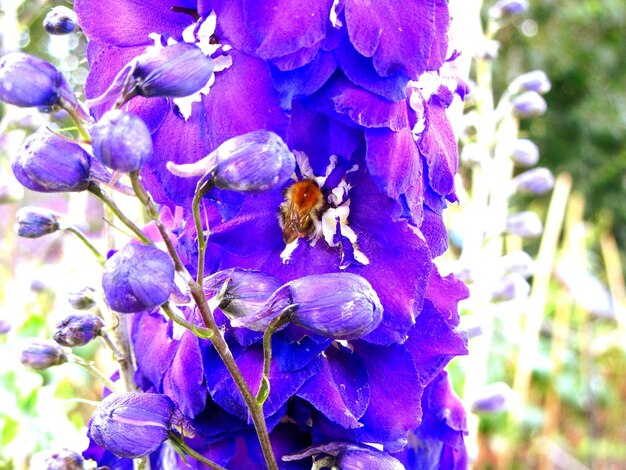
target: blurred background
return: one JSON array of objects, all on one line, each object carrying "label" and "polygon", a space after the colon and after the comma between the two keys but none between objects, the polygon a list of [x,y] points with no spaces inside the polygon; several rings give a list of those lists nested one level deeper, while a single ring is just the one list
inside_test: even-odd
[{"label": "blurred background", "polygon": [[[554,0],[504,1],[450,0],[453,17],[452,42],[463,53],[457,62],[458,72],[468,80],[469,93],[464,104],[455,104],[451,112],[460,142],[460,168],[456,186],[459,203],[449,206],[450,251],[438,261],[442,270],[455,273],[468,283],[472,296],[462,303],[463,326],[468,333],[470,356],[454,360],[449,367],[456,390],[468,408],[468,446],[476,469],[626,469],[626,306],[625,270],[626,218],[626,6],[622,0],[581,0],[574,2]],[[85,286],[99,287],[98,266],[84,246],[70,236],[57,233],[36,240],[18,239],[13,229],[17,209],[30,204],[69,214],[104,252],[102,209],[83,194],[43,196],[21,189],[10,172],[9,159],[28,132],[45,125],[58,130],[69,123],[33,111],[4,106],[0,110],[0,380],[0,469],[33,468],[47,449],[69,447],[79,451],[87,445],[82,432],[93,408],[90,403],[74,399],[98,400],[102,384],[77,365],[67,364],[41,373],[24,368],[18,355],[27,337],[49,338],[53,324],[71,311],[67,295]],[[80,33],[50,37],[41,26],[44,16],[55,5],[71,6],[70,2],[2,0],[0,4],[0,54],[19,49],[45,58],[60,68],[79,91],[86,80],[85,41]],[[73,350],[108,373],[113,370],[109,355],[98,342]]]}]

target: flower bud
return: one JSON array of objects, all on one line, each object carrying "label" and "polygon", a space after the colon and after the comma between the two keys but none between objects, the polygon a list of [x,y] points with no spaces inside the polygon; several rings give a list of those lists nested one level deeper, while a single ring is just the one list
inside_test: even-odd
[{"label": "flower bud", "polygon": [[72,347],[85,345],[97,336],[101,335],[101,332],[104,325],[103,321],[96,315],[89,313],[77,313],[70,315],[56,324],[53,334],[53,339],[59,344],[63,346]]},{"label": "flower bud", "polygon": [[6,334],[11,330],[12,326],[12,324],[8,321],[6,319],[0,318],[0,335],[2,335]]},{"label": "flower bud", "polygon": [[535,195],[543,195],[552,189],[556,180],[550,170],[546,168],[534,168],[516,176],[512,181],[518,192],[529,193]]},{"label": "flower bud", "polygon": [[43,24],[44,28],[49,34],[56,35],[63,35],[71,33],[76,29],[77,20],[76,15],[72,10],[64,6],[56,6],[50,10],[44,19]]},{"label": "flower bud", "polygon": [[514,115],[519,118],[528,118],[537,117],[543,115],[547,109],[547,104],[543,97],[538,93],[534,91],[526,91],[515,97],[511,100]]},{"label": "flower bud", "polygon": [[168,161],[167,167],[173,173],[179,176],[199,176],[209,174],[212,178],[213,184],[220,188],[243,192],[258,192],[265,191],[282,186],[289,180],[295,170],[295,158],[281,138],[274,133],[264,130],[258,130],[231,138],[223,143],[214,151],[203,159],[195,163],[178,165]]},{"label": "flower bud", "polygon": [[51,233],[58,231],[61,227],[60,221],[62,217],[60,214],[48,209],[36,207],[24,207],[19,209],[16,215],[16,223],[17,232],[20,237],[31,238],[38,238]]},{"label": "flower bud", "polygon": [[495,19],[519,15],[524,13],[528,10],[529,4],[528,0],[498,0],[489,10],[489,16]]},{"label": "flower bud", "polygon": [[67,357],[63,349],[58,344],[47,341],[38,340],[30,343],[21,352],[20,362],[25,366],[38,370],[43,370],[53,366],[59,365],[67,362]]},{"label": "flower bud", "polygon": [[242,326],[257,331],[264,331],[272,319],[279,315],[287,306],[293,305],[294,309],[289,318],[291,322],[322,336],[346,340],[359,338],[369,333],[381,323],[383,310],[378,297],[369,282],[359,275],[348,273],[329,273],[318,275],[312,275],[289,282],[276,291],[255,316],[235,319],[231,323],[234,327]]},{"label": "flower bud", "polygon": [[168,299],[174,287],[174,265],[168,254],[152,246],[133,244],[128,244],[105,262],[102,284],[107,302],[112,309],[121,313],[133,313],[151,309],[160,305]]},{"label": "flower bud", "polygon": [[518,76],[511,82],[508,88],[510,93],[516,94],[528,91],[533,91],[543,95],[551,89],[551,84],[545,72],[541,70],[533,70],[535,71],[528,72]]},{"label": "flower bud", "polygon": [[29,136],[18,151],[16,158],[12,163],[12,169],[15,176],[20,183],[29,189],[40,192],[50,192],[81,191],[87,188],[89,184],[90,156],[78,145],[54,134],[40,132]]},{"label": "flower bud", "polygon": [[62,449],[62,450],[51,454],[44,462],[45,470],[84,470],[84,459],[80,454],[68,449]]},{"label": "flower bud", "polygon": [[513,273],[518,274],[525,278],[527,278],[533,274],[534,270],[534,261],[530,255],[524,251],[518,250],[507,254],[501,258],[500,263],[503,269],[508,275]]},{"label": "flower bud", "polygon": [[134,92],[140,96],[149,97],[159,96],[164,97],[183,97],[191,95],[199,91],[206,85],[213,73],[213,61],[202,52],[199,48],[192,44],[181,42],[142,55],[137,57],[135,66],[132,72],[132,83]]},{"label": "flower bud", "polygon": [[506,232],[519,236],[523,238],[532,238],[540,236],[543,230],[543,225],[537,214],[531,211],[526,211],[515,214],[512,214],[508,216],[506,224]]},{"label": "flower bud", "polygon": [[52,107],[60,104],[62,98],[74,103],[76,99],[69,85],[62,74],[51,64],[38,57],[18,52],[12,52],[0,58],[0,100],[21,107]]},{"label": "flower bud", "polygon": [[73,308],[77,310],[86,310],[92,308],[96,303],[96,293],[94,289],[90,287],[83,287],[82,289],[72,292],[68,293],[68,301]]},{"label": "flower bud", "polygon": [[226,287],[222,294],[221,302],[218,306],[230,319],[250,316],[256,313],[282,284],[279,280],[272,276],[263,272],[236,268],[220,271],[204,279],[204,289],[205,295],[212,296],[218,294],[226,282]]},{"label": "flower bud", "polygon": [[524,298],[528,296],[530,292],[530,286],[524,277],[518,274],[509,274],[500,280],[494,287],[492,291],[492,300],[497,301],[507,301],[515,299]]},{"label": "flower bud", "polygon": [[516,139],[513,145],[511,157],[518,166],[527,167],[535,165],[539,160],[539,150],[536,144],[532,141],[528,139]]},{"label": "flower bud", "polygon": [[97,444],[120,458],[138,458],[146,456],[153,452],[167,439],[173,424],[172,420],[176,412],[176,407],[173,401],[164,394],[133,392],[131,393],[113,393],[106,397],[98,406],[90,424],[90,435]]},{"label": "flower bud", "polygon": [[496,413],[505,410],[510,402],[513,393],[509,385],[503,382],[497,382],[484,387],[479,397],[475,399],[471,406],[472,411],[476,413]]},{"label": "flower bud", "polygon": [[94,155],[101,163],[114,170],[125,172],[130,172],[138,170],[150,159],[153,153],[153,145],[150,132],[141,118],[129,112],[116,109],[107,112],[90,130]]}]

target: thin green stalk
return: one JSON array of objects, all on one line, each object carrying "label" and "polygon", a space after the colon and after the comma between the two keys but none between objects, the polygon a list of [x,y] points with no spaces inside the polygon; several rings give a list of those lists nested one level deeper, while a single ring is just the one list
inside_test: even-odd
[{"label": "thin green stalk", "polygon": [[100,265],[104,265],[106,260],[104,256],[100,253],[81,230],[74,226],[65,227],[65,230],[74,234],[81,240],[94,255]]},{"label": "thin green stalk", "polygon": [[176,434],[172,433],[169,438],[172,443],[186,454],[197,460],[202,463],[215,470],[227,470],[227,469],[209,460],[205,457],[187,445],[183,438]]},{"label": "thin green stalk", "polygon": [[269,378],[272,354],[271,341],[272,335],[282,326],[288,322],[291,314],[297,306],[294,304],[287,307],[275,318],[271,321],[263,335],[263,351],[264,355],[263,368],[263,372],[256,397],[257,403],[262,406],[269,395],[270,391],[270,383]]},{"label": "thin green stalk", "polygon": [[170,307],[169,302],[166,302],[160,306],[167,316],[174,322],[190,330],[197,336],[202,339],[210,339],[214,334],[214,332],[208,328],[200,327],[191,322],[188,321],[174,313]]},{"label": "thin green stalk", "polygon": [[100,186],[92,182],[89,186],[88,190],[108,206],[110,209],[118,218],[125,225],[144,243],[148,245],[155,245],[136,224],[126,217],[116,204],[113,199],[100,188]]},{"label": "thin green stalk", "polygon": [[196,281],[199,285],[203,285],[204,273],[204,269],[206,249],[208,234],[205,233],[200,212],[200,206],[202,199],[208,190],[209,188],[204,177],[198,181],[192,204],[192,208],[196,231],[198,248],[198,259]]},{"label": "thin green stalk", "polygon": [[68,362],[78,364],[84,367],[93,375],[104,383],[106,387],[113,391],[119,391],[119,387],[113,382],[96,367],[93,362],[87,361],[71,353],[68,357]]},{"label": "thin green stalk", "polygon": [[74,122],[79,133],[86,143],[90,143],[91,139],[89,134],[85,128],[82,120],[73,105],[62,98],[60,103],[62,108],[68,113],[72,120]]}]

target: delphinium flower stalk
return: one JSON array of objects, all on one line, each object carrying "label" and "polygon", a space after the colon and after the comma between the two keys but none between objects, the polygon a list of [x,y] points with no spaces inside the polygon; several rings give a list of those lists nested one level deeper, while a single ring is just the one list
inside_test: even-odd
[{"label": "delphinium flower stalk", "polygon": [[[510,305],[526,301],[531,287],[526,280],[532,273],[527,270],[517,271],[505,261],[504,253],[521,248],[521,239],[537,237],[542,234],[543,226],[538,216],[532,212],[511,213],[511,197],[517,194],[541,195],[552,189],[554,178],[546,169],[536,168],[514,177],[515,168],[529,167],[537,163],[539,156],[537,146],[527,139],[520,139],[519,120],[540,116],[545,110],[545,102],[541,95],[550,90],[550,82],[542,71],[529,72],[514,78],[505,92],[494,103],[493,78],[493,63],[497,58],[497,32],[514,18],[525,13],[528,6],[527,2],[500,1],[490,6],[487,23],[481,38],[477,41],[473,64],[475,84],[470,93],[470,101],[475,106],[464,118],[469,131],[464,138],[463,158],[471,175],[470,187],[461,202],[466,202],[466,220],[479,220],[485,223],[464,224],[461,236],[462,252],[458,263],[466,273],[470,282],[471,297],[464,306],[480,326],[481,334],[471,341],[472,359],[466,366],[466,377],[463,397],[468,406],[480,398],[488,384],[488,366],[496,316],[503,301]],[[478,415],[470,414],[468,420],[472,453],[477,453]]]},{"label": "delphinium flower stalk", "polygon": [[[466,93],[466,84],[455,76],[446,35],[450,19],[447,3],[416,0],[365,6],[355,1],[312,0],[306,3],[202,2],[173,7],[166,2],[76,0],[78,24],[89,40],[90,73],[85,90],[91,120],[76,125],[90,133],[82,140],[90,167],[79,185],[54,190],[89,190],[110,207],[135,238],[109,257],[104,268],[102,287],[108,306],[130,322],[130,338],[136,361],[135,392],[104,398],[90,427],[92,443],[84,455],[111,466],[121,459],[148,458],[157,466],[181,466],[169,443],[214,468],[296,468],[288,456],[302,454],[306,465],[326,461],[346,465],[465,468],[465,415],[443,369],[454,356],[466,354],[466,340],[458,329],[457,302],[468,295],[465,286],[451,275],[442,278],[433,260],[448,248],[442,213],[448,202],[457,201],[454,182],[458,159],[455,139],[445,109]],[[151,221],[142,228],[122,212],[103,185],[115,188],[128,181]],[[126,426],[147,426],[148,432],[134,443],[125,438]],[[175,413],[185,425],[173,431],[171,418]],[[16,174],[30,175],[24,163],[17,163]]]}]

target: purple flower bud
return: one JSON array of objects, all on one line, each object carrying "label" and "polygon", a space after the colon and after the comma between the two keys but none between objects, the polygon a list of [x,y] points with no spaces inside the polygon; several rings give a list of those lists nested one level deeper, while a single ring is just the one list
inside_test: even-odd
[{"label": "purple flower bud", "polygon": [[243,192],[260,192],[283,186],[289,179],[295,170],[295,158],[281,138],[274,133],[264,130],[258,130],[231,138],[223,143],[214,151],[202,160],[192,164],[177,165],[169,161],[167,166],[170,171],[179,176],[199,176],[209,174],[215,186],[225,189]]},{"label": "purple flower bud", "polygon": [[508,17],[518,15],[525,13],[528,9],[529,5],[528,0],[498,0],[489,10],[489,16],[496,19],[504,17]]},{"label": "purple flower bud", "polygon": [[545,72],[541,70],[535,70],[523,74],[515,78],[510,84],[508,89],[510,93],[516,94],[528,91],[533,91],[543,95],[551,89],[551,84]]},{"label": "purple flower bud", "polygon": [[202,89],[208,82],[213,72],[213,61],[202,52],[199,48],[192,44],[181,42],[137,57],[135,66],[132,72],[132,84],[134,92],[140,96],[149,97],[159,96],[164,97],[183,97],[191,95]]},{"label": "purple flower bud", "polygon": [[103,321],[96,315],[88,313],[78,313],[70,315],[56,324],[53,334],[53,339],[62,346],[72,347],[85,345],[97,336],[101,335],[101,332],[104,325]]},{"label": "purple flower bud", "polygon": [[485,413],[494,413],[504,411],[511,400],[513,392],[509,386],[503,382],[496,382],[485,387],[479,397],[475,399],[471,406],[472,412]]},{"label": "purple flower bud", "polygon": [[37,340],[30,343],[22,350],[20,360],[23,365],[38,370],[43,370],[53,366],[59,365],[67,362],[67,357],[63,349],[57,344],[52,342],[40,340]]},{"label": "purple flower bud", "polygon": [[343,470],[404,470],[404,466],[395,458],[384,452],[373,448],[369,449],[353,447],[349,447],[337,454],[337,467]]},{"label": "purple flower bud", "polygon": [[500,262],[502,267],[507,274],[511,274],[513,273],[518,274],[525,278],[527,278],[533,274],[534,270],[534,261],[530,255],[522,250],[509,253],[501,258]]},{"label": "purple flower bud", "polygon": [[528,118],[537,117],[543,115],[547,109],[547,104],[543,97],[538,93],[534,91],[527,91],[518,95],[511,100],[511,103],[513,107],[513,113],[519,118]]},{"label": "purple flower bud", "polygon": [[378,297],[369,282],[359,275],[348,273],[329,273],[318,275],[312,275],[289,282],[278,289],[255,316],[235,319],[231,323],[234,327],[241,326],[257,331],[264,331],[271,320],[281,313],[287,306],[294,305],[294,310],[290,317],[291,322],[322,336],[346,340],[359,338],[369,333],[381,323],[383,310]]},{"label": "purple flower bud", "polygon": [[525,238],[532,238],[540,236],[543,230],[543,225],[537,214],[531,211],[526,211],[515,214],[512,214],[508,216],[506,224],[506,232]]},{"label": "purple flower bud", "polygon": [[176,406],[170,398],[163,394],[135,392],[131,393],[113,393],[105,398],[98,406],[90,424],[90,435],[97,444],[120,458],[137,458],[146,456],[153,452],[167,439],[173,424],[172,420],[176,412]]},{"label": "purple flower bud", "polygon": [[20,183],[29,189],[40,192],[50,192],[81,191],[87,188],[89,184],[90,156],[78,145],[54,134],[40,132],[29,136],[18,151],[16,158],[12,163],[12,169],[15,176]]},{"label": "purple flower bud", "polygon": [[21,107],[52,107],[60,104],[62,98],[74,103],[76,99],[69,85],[62,74],[51,64],[38,57],[18,52],[14,52],[6,55],[0,59],[0,100]]},{"label": "purple flower bud", "polygon": [[99,161],[111,169],[126,172],[138,171],[150,159],[153,153],[153,145],[150,132],[141,118],[129,112],[116,109],[107,112],[90,130],[94,155]]},{"label": "purple flower bud", "polygon": [[495,301],[507,301],[515,299],[524,298],[528,296],[530,292],[530,286],[524,277],[518,274],[509,274],[500,280],[492,290],[492,299]]},{"label": "purple flower bud", "polygon": [[77,310],[86,310],[93,307],[96,303],[96,293],[94,289],[90,287],[84,287],[78,291],[70,292],[68,295],[68,301],[73,308]]},{"label": "purple flower bud", "polygon": [[50,10],[44,19],[43,24],[44,28],[49,34],[56,35],[64,35],[73,32],[76,28],[77,19],[75,13],[69,8],[62,6],[56,6]]},{"label": "purple flower bud", "polygon": [[45,470],[84,470],[84,459],[80,454],[68,449],[62,449],[62,450],[51,454],[45,461]]},{"label": "purple flower bud", "polygon": [[128,244],[105,262],[102,284],[107,302],[112,309],[121,313],[133,313],[151,309],[160,305],[168,299],[174,287],[174,277],[175,271],[173,263],[169,255],[152,246],[133,244]]},{"label": "purple flower bud", "polygon": [[11,330],[12,326],[12,324],[8,321],[6,319],[0,318],[0,335],[2,335],[6,334]]},{"label": "purple flower bud", "polygon": [[37,238],[58,231],[61,227],[60,221],[62,216],[54,211],[48,209],[36,207],[24,207],[19,209],[16,215],[17,228],[17,232],[20,237],[31,238]]},{"label": "purple flower bud", "polygon": [[227,281],[226,289],[222,294],[222,299],[218,307],[231,319],[250,316],[256,313],[282,284],[279,280],[272,276],[263,272],[236,268],[220,271],[204,279],[204,289],[205,295],[213,296],[218,294]]},{"label": "purple flower bud", "polygon": [[528,139],[516,139],[513,145],[511,157],[518,166],[527,167],[535,165],[539,160],[539,150],[536,144],[532,141]]},{"label": "purple flower bud", "polygon": [[555,182],[555,178],[549,169],[541,167],[539,168],[535,168],[520,174],[513,179],[513,183],[519,192],[528,193],[536,195],[543,195],[552,189]]}]

